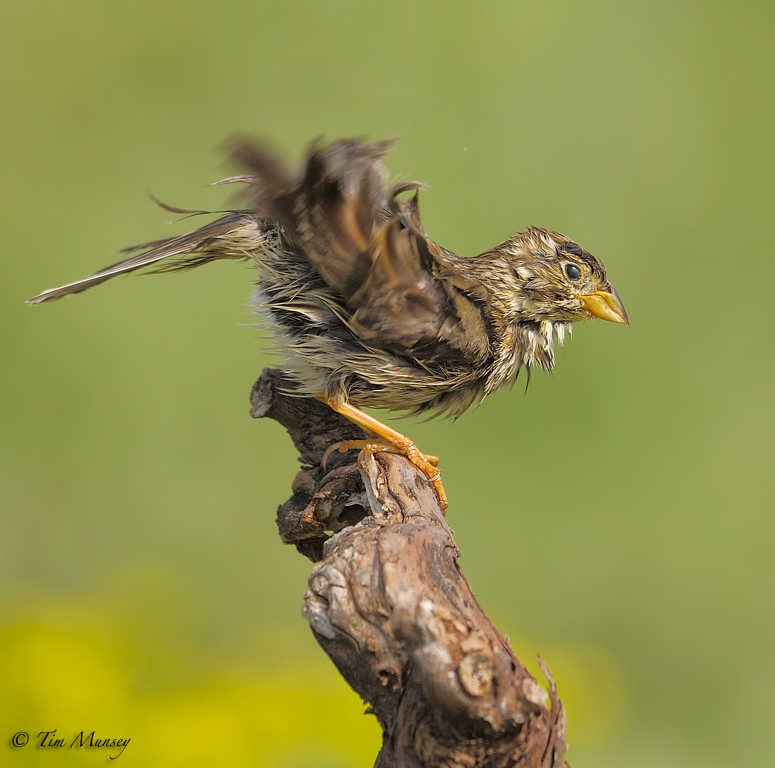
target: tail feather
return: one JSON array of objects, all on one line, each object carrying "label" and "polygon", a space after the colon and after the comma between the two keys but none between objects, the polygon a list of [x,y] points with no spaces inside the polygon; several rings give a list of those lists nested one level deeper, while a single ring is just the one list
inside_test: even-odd
[{"label": "tail feather", "polygon": [[194,231],[186,234],[130,247],[123,251],[133,255],[103,269],[88,277],[47,290],[28,300],[27,304],[39,304],[83,291],[122,274],[130,273],[177,256],[182,257],[153,269],[160,272],[189,269],[214,260],[228,258],[241,260],[249,258],[250,254],[244,250],[219,247],[219,240],[238,230],[243,230],[246,224],[252,225],[253,230],[258,228],[258,223],[243,212],[233,212]]},{"label": "tail feather", "polygon": [[[270,229],[283,233],[289,242],[302,253],[327,284],[348,304],[364,284],[377,259],[378,233],[385,227],[409,228],[424,242],[416,201],[402,202],[395,199],[398,194],[419,188],[417,183],[409,182],[385,188],[387,173],[381,160],[392,144],[392,140],[368,143],[353,139],[343,139],[324,146],[318,140],[310,145],[305,162],[295,172],[261,144],[247,137],[236,137],[228,145],[231,159],[250,172],[221,180],[222,184],[245,183],[241,198],[245,210],[232,211],[188,234],[145,243],[125,249],[122,260],[80,280],[47,290],[29,300],[28,304],[38,304],[89,289],[116,276],[160,264],[151,271],[163,272],[189,269],[216,259],[246,259],[257,256],[266,245],[266,233]],[[416,268],[404,277],[410,284],[423,279],[426,266],[413,249],[409,261]],[[155,199],[167,211],[191,216],[207,213],[173,207]]]}]

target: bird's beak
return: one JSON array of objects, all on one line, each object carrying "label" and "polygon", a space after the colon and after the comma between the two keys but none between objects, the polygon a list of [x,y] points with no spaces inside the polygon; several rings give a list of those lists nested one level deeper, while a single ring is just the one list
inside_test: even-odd
[{"label": "bird's beak", "polygon": [[608,321],[623,324],[629,324],[627,313],[615,289],[612,286],[610,292],[600,291],[587,295],[583,295],[579,297],[584,303],[589,311],[596,317]]}]

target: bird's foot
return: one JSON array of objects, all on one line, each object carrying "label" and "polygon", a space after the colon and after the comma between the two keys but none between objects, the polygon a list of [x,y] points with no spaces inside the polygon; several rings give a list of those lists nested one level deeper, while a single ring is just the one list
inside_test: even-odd
[{"label": "bird's foot", "polygon": [[342,453],[358,449],[369,455],[382,452],[401,455],[405,457],[426,475],[433,485],[438,495],[441,509],[445,513],[448,506],[447,497],[441,481],[441,474],[438,468],[439,458],[435,456],[423,454],[411,440],[404,438],[400,441],[391,441],[384,438],[371,440],[366,439],[341,441],[328,447],[323,456],[321,464],[324,468],[330,455],[335,451]]},{"label": "bird's foot", "polygon": [[424,472],[435,488],[438,495],[441,510],[445,514],[448,507],[448,500],[441,479],[441,474],[438,468],[439,459],[435,456],[423,454],[412,441],[405,438],[403,442],[374,443],[375,448],[370,450],[388,452],[403,455],[420,470]]},{"label": "bird's foot", "polygon": [[445,513],[448,503],[437,466],[439,462],[437,457],[424,455],[411,440],[349,403],[343,403],[336,400],[322,398],[331,408],[376,436],[375,440],[356,440],[344,441],[329,448],[324,455],[324,462],[333,450],[346,451],[357,447],[369,453],[386,452],[402,455],[427,475],[437,492],[441,509]]}]

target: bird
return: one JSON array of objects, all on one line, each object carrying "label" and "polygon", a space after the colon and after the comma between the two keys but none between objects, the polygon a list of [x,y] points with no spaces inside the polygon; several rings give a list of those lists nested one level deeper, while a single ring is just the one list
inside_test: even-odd
[{"label": "bird", "polygon": [[[332,445],[329,450],[401,453],[428,476],[437,492],[442,511],[448,506],[436,457],[422,453],[413,441],[361,409],[370,406],[410,415],[457,417],[499,389],[512,385],[522,369],[528,379],[533,368],[551,371],[555,365],[555,342],[562,346],[574,322],[594,318],[628,325],[628,315],[601,262],[564,234],[534,226],[475,256],[461,257],[430,239],[423,230],[419,209],[420,182],[390,183],[384,160],[394,140],[368,141],[362,139],[314,140],[299,165],[291,168],[262,142],[250,136],[236,136],[227,143],[228,156],[243,172],[214,183],[242,185],[236,208],[188,233],[125,248],[122,260],[83,279],[44,291],[27,302],[36,305],[86,290],[120,275],[147,268],[155,272],[182,271],[220,260],[252,261],[258,272],[253,308],[279,356],[281,368],[293,385],[292,395],[317,398],[367,431],[373,438]],[[158,202],[164,209],[181,214],[203,214]]]}]

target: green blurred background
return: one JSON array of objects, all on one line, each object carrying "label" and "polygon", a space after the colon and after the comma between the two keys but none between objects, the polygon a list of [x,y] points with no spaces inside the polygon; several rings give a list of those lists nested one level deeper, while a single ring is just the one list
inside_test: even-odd
[{"label": "green blurred background", "polygon": [[[553,373],[494,397],[456,422],[400,423],[425,449],[441,455],[463,567],[483,606],[532,669],[540,653],[552,668],[567,708],[573,766],[771,766],[775,679],[775,485],[773,479],[773,219],[775,4],[670,1],[339,2],[32,0],[0,6],[2,217],[0,460],[0,735],[5,765],[40,765],[49,752],[9,747],[11,733],[53,730],[68,741],[81,730],[132,740],[120,764],[143,766],[370,766],[379,746],[379,729],[317,648],[299,611],[310,565],[277,539],[273,517],[295,474],[295,453],[280,427],[248,418],[249,387],[270,358],[247,312],[252,276],[247,266],[217,265],[183,275],[126,279],[54,305],[30,308],[22,300],[110,263],[118,247],[182,231],[144,192],[188,208],[220,208],[227,196],[206,184],[226,174],[217,146],[235,131],[257,131],[295,159],[314,136],[402,137],[387,163],[395,176],[427,182],[421,206],[430,236],[461,253],[477,253],[533,223],[567,233],[603,260],[631,316],[630,328],[595,322],[578,327]],[[94,765],[106,756],[63,748],[56,765]]]}]

